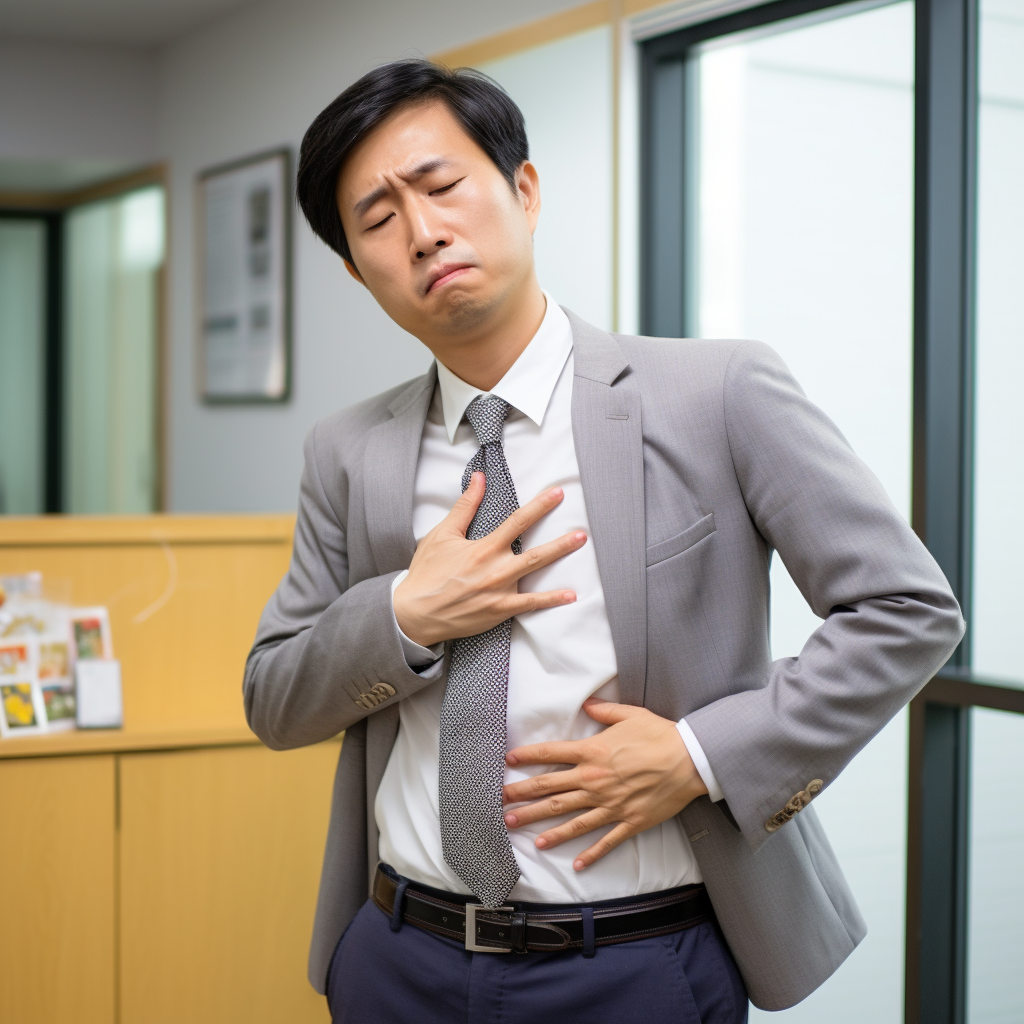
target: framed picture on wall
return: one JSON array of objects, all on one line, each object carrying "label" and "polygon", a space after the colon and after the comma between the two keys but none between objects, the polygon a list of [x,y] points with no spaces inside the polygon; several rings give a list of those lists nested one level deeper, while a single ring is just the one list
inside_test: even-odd
[{"label": "framed picture on wall", "polygon": [[198,370],[200,395],[208,403],[286,402],[290,396],[291,374],[291,161],[288,149],[277,149],[206,170],[198,177]]}]

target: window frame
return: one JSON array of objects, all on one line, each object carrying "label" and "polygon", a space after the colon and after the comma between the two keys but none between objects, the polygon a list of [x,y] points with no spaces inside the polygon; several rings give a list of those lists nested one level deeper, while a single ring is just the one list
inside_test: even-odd
[{"label": "window frame", "polygon": [[0,206],[0,220],[40,221],[44,226],[45,238],[44,273],[44,373],[43,396],[44,411],[43,424],[43,512],[56,513],[63,509],[63,321],[63,212],[47,208],[43,209]]},{"label": "window frame", "polygon": [[[939,563],[964,611],[969,631],[949,661],[911,703],[909,720],[908,821],[904,1021],[908,1024],[963,1024],[966,1018],[971,707],[1024,714],[1024,692],[975,675],[970,668],[972,594],[974,325],[978,76],[978,0],[915,0],[912,526]],[[641,332],[661,336],[685,336],[689,318],[687,306],[692,256],[687,182],[692,112],[686,61],[692,48],[711,39],[852,3],[848,0],[775,0],[643,40],[640,44],[641,112]]]}]

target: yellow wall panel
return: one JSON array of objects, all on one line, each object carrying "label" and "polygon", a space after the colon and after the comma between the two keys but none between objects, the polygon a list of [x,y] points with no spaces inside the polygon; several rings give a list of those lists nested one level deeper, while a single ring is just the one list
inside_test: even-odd
[{"label": "yellow wall panel", "polygon": [[115,766],[113,755],[0,761],[0,998],[0,1020],[7,1024],[114,1024],[115,974],[114,904]]},{"label": "yellow wall panel", "polygon": [[123,755],[121,759],[121,1024],[240,1024],[326,1022],[329,1018],[325,1002],[307,983],[306,962],[328,817],[330,792],[340,744],[333,742],[282,754],[260,747]]}]

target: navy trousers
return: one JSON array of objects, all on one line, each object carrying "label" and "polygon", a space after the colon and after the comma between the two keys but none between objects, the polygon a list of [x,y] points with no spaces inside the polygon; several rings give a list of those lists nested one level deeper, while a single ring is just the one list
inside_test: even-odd
[{"label": "navy trousers", "polygon": [[715,923],[703,924],[675,934],[597,948],[594,958],[584,958],[579,951],[552,953],[472,953],[459,943],[404,922],[399,932],[391,931],[390,918],[369,900],[350,924],[335,950],[329,975],[327,996],[333,1024],[578,1024],[746,1024],[748,1000],[736,964]]}]

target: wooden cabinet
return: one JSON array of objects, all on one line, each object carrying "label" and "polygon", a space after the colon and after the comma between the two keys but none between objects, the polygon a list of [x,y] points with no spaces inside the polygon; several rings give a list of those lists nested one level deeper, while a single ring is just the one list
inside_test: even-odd
[{"label": "wooden cabinet", "polygon": [[306,961],[339,742],[278,754],[248,741],[231,747],[0,759],[0,1020],[7,1024],[242,1024],[324,1022],[329,1019],[325,1002],[306,981]]},{"label": "wooden cabinet", "polygon": [[332,776],[338,753],[337,743],[284,753],[252,748],[133,755],[122,758],[120,768],[120,860],[121,1024],[210,1024],[327,1021],[326,1003],[306,980],[306,961],[327,824]]},{"label": "wooden cabinet", "polygon": [[115,984],[115,757],[101,756],[0,761],[0,1020],[7,1024],[108,1024],[114,1020]]},{"label": "wooden cabinet", "polygon": [[75,732],[0,741],[0,1024],[299,1024],[329,1021],[326,1005],[306,981],[306,961],[340,740],[281,754],[263,748],[245,726],[240,689],[244,662],[262,607],[288,566],[292,517],[157,517],[0,519],[0,574],[40,569],[49,581],[65,580],[75,603],[109,605],[116,653],[123,663],[125,728],[117,731]]}]

